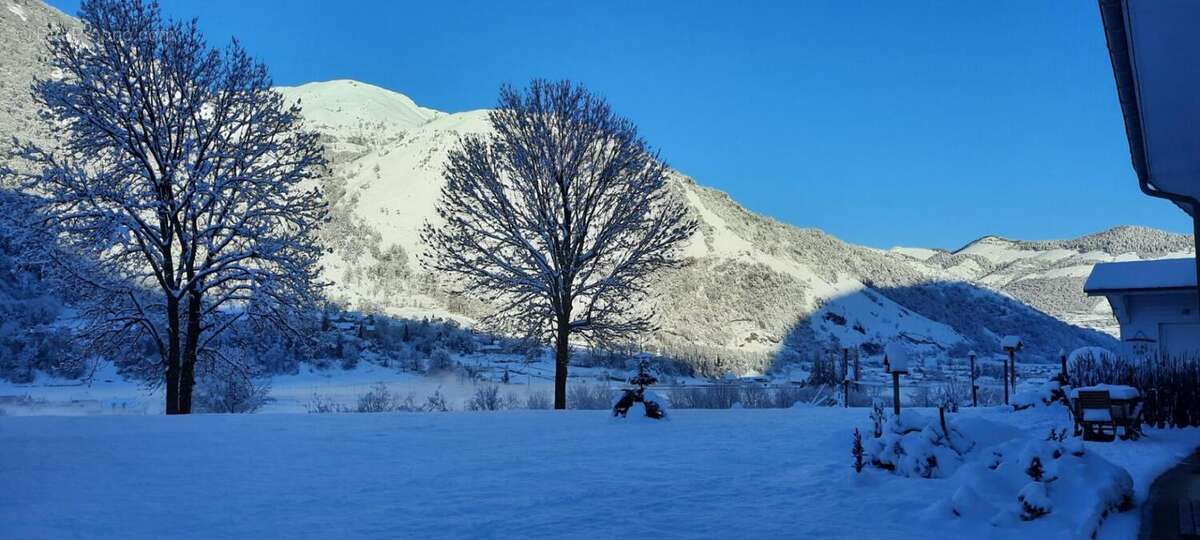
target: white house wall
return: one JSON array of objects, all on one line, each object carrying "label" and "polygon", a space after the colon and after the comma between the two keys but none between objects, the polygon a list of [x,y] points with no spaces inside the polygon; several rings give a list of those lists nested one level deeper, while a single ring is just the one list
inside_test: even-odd
[{"label": "white house wall", "polygon": [[1121,327],[1122,352],[1130,356],[1143,358],[1154,357],[1161,353],[1169,355],[1193,355],[1200,354],[1196,347],[1200,339],[1200,318],[1197,314],[1197,295],[1193,293],[1143,293],[1115,294],[1108,297],[1110,303],[1117,314]]}]

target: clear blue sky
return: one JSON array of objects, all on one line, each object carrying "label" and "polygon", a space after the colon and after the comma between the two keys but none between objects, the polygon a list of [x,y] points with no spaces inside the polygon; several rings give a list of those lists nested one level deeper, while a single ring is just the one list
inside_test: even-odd
[{"label": "clear blue sky", "polygon": [[[422,105],[450,112],[490,107],[502,82],[522,83],[533,77],[571,78],[606,96],[618,112],[634,120],[669,163],[706,185],[722,189],[749,208],[799,226],[821,228],[846,240],[878,247],[902,245],[954,248],[987,233],[1028,240],[1071,237],[1122,224],[1140,224],[1186,233],[1192,229],[1184,214],[1170,204],[1140,195],[1131,166],[1095,1],[791,2],[479,2],[164,0],[164,11],[173,16],[196,17],[215,44],[237,35],[251,52],[268,63],[278,85],[349,77],[403,92]],[[78,0],[52,0],[52,4],[74,15]]]}]

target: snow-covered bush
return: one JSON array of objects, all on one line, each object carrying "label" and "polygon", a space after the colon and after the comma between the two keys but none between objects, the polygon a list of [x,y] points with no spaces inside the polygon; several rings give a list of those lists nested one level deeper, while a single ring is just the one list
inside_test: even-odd
[{"label": "snow-covered bush", "polygon": [[772,394],[770,390],[758,384],[749,384],[741,387],[740,398],[740,404],[746,408],[772,408],[775,404]]},{"label": "snow-covered bush", "polygon": [[834,391],[829,386],[782,386],[775,388],[767,388],[751,384],[741,385],[730,383],[723,383],[705,386],[671,388],[668,392],[669,401],[672,408],[689,409],[727,409],[735,407],[756,408],[788,408],[799,405],[829,406],[835,404]]},{"label": "snow-covered bush", "polygon": [[873,437],[878,438],[882,436],[885,423],[887,420],[887,415],[884,409],[884,404],[882,400],[875,400],[872,404],[872,409],[870,416],[873,426]]},{"label": "snow-covered bush", "polygon": [[432,373],[444,373],[453,371],[455,367],[455,363],[451,357],[449,352],[444,348],[438,348],[431,353],[428,364],[427,372]]},{"label": "snow-covered bush", "polygon": [[365,394],[358,397],[356,412],[383,412],[391,410],[393,401],[391,393],[383,383],[377,383],[372,389]]},{"label": "snow-covered bush", "polygon": [[937,385],[934,390],[934,401],[936,406],[944,408],[948,412],[958,412],[960,406],[970,401],[970,383],[968,382],[952,378]]},{"label": "snow-covered bush", "polygon": [[526,397],[525,408],[533,410],[539,410],[550,409],[552,406],[552,399],[548,392],[542,391],[531,391]]},{"label": "snow-covered bush", "polygon": [[364,413],[407,411],[416,411],[421,409],[415,404],[415,396],[411,393],[403,397],[392,393],[383,382],[375,384],[372,389],[358,398],[355,412]]},{"label": "snow-covered bush", "polygon": [[466,404],[466,409],[472,411],[496,411],[506,409],[506,401],[501,397],[499,385],[490,384],[484,384],[477,387],[471,397]]},{"label": "snow-covered bush", "polygon": [[996,527],[1014,527],[1025,521],[1050,519],[1055,521],[1053,528],[1061,531],[1063,538],[1092,538],[1105,517],[1115,511],[1124,511],[1132,506],[1132,479],[1127,471],[1097,455],[1086,452],[1080,438],[1060,439],[1056,434],[1048,440],[1015,439],[994,448],[987,459],[979,460],[963,468],[955,478],[959,486],[952,497],[933,506],[933,512],[945,512],[960,519],[989,520]]},{"label": "snow-covered bush", "polygon": [[257,380],[236,372],[225,371],[206,374],[199,381],[195,398],[195,406],[198,411],[212,413],[253,413],[260,409],[269,399],[271,384],[267,379]]},{"label": "snow-covered bush", "polygon": [[606,410],[612,408],[613,400],[616,395],[615,391],[603,385],[595,384],[580,384],[568,387],[567,398],[567,405],[570,409],[593,410]]},{"label": "snow-covered bush", "polygon": [[733,407],[741,397],[741,393],[738,387],[732,384],[715,384],[710,386],[696,387],[686,387],[674,388],[669,391],[669,399],[672,407],[682,409],[727,409]]},{"label": "snow-covered bush", "polygon": [[1026,385],[1012,397],[1011,403],[1016,411],[1036,406],[1050,405],[1055,402],[1067,403],[1066,396],[1061,383],[1056,378],[1043,382]]},{"label": "snow-covered bush", "polygon": [[344,412],[351,412],[348,408],[338,403],[330,397],[314,394],[311,400],[305,406],[308,413],[320,414],[324,414]]},{"label": "snow-covered bush", "polygon": [[938,419],[931,418],[911,410],[903,410],[899,416],[893,416],[884,423],[882,436],[869,439],[865,442],[865,449],[871,465],[907,477],[934,478],[945,478],[951,476],[964,462],[963,455],[974,447],[975,442],[948,422],[946,433]]},{"label": "snow-covered bush", "polygon": [[821,400],[825,394],[824,388],[803,387],[796,385],[788,385],[776,388],[772,393],[773,404],[772,408],[790,408],[800,403],[812,403],[814,399]]},{"label": "snow-covered bush", "polygon": [[446,412],[451,410],[446,398],[439,389],[435,390],[433,394],[427,396],[424,410],[430,412]]}]

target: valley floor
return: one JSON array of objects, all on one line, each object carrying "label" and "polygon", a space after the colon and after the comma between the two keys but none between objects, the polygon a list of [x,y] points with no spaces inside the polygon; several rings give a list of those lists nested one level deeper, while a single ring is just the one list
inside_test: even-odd
[{"label": "valley floor", "polygon": [[[870,468],[857,476],[851,467],[850,444],[852,428],[870,430],[866,409],[799,407],[788,409],[677,410],[664,422],[639,419],[614,420],[604,411],[532,411],[348,414],[284,414],[164,416],[0,417],[0,536],[8,538],[390,538],[537,537],[604,538],[630,537],[745,538],[1059,538],[1074,516],[1051,514],[1039,520],[1000,525],[953,517],[937,508],[955,490],[956,476],[943,480],[908,479]],[[1200,444],[1200,430],[1152,431],[1141,442],[1087,443],[1087,449],[1130,470],[1138,503],[1154,478]],[[981,440],[981,448],[1014,437],[1042,438],[1051,427],[1066,425],[1065,411],[1055,406],[1013,413],[998,409],[966,410],[955,417]],[[1137,509],[1109,517],[1101,530],[1100,538],[1135,538],[1138,524]]]}]

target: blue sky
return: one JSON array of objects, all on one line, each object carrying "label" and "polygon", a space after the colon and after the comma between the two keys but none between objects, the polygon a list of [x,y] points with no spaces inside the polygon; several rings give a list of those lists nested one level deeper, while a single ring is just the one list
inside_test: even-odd
[{"label": "blue sky", "polygon": [[[749,208],[798,226],[820,228],[849,241],[879,247],[902,245],[955,248],[987,233],[1023,239],[1067,238],[1122,224],[1140,224],[1186,233],[1192,229],[1184,214],[1168,203],[1140,195],[1132,170],[1096,5],[1091,1],[795,2],[479,2],[165,0],[162,7],[171,16],[196,17],[215,44],[237,35],[251,52],[268,63],[278,85],[349,77],[402,92],[424,106],[454,112],[492,106],[501,82],[523,83],[534,77],[571,78],[606,96],[620,114],[631,118],[670,164],[705,184],[725,191]],[[77,1],[53,0],[52,4],[74,15]]]}]

